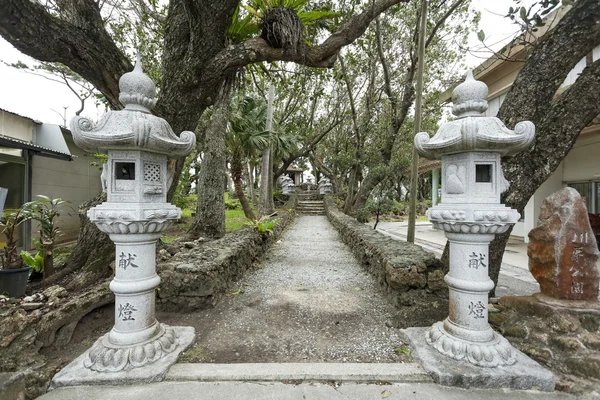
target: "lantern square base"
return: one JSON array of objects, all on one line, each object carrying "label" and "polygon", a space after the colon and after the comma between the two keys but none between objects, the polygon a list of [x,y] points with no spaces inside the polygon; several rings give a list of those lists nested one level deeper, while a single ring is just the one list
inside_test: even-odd
[{"label": "lantern square base", "polygon": [[476,366],[466,361],[457,361],[448,356],[442,354],[426,342],[426,334],[430,327],[402,329],[409,341],[414,359],[419,362],[436,383],[447,386],[456,386],[466,388],[481,388],[485,389],[504,388],[520,390],[526,390],[533,389],[543,391],[554,391],[555,379],[552,373],[521,352],[514,348],[517,359],[514,365],[489,368]]},{"label": "lantern square base", "polygon": [[127,371],[111,372],[98,372],[88,369],[84,365],[89,350],[78,357],[55,375],[52,381],[53,388],[68,386],[93,385],[124,385],[140,383],[148,383],[162,381],[171,366],[175,364],[180,353],[188,348],[195,340],[195,329],[192,327],[172,327],[178,337],[178,344],[175,350],[154,362],[138,368],[134,368]]}]

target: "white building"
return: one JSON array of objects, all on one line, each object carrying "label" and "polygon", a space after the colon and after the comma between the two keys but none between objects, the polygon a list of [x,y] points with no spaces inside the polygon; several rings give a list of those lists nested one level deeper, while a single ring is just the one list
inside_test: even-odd
[{"label": "white building", "polygon": [[[74,145],[70,131],[57,125],[41,123],[30,118],[0,109],[0,186],[8,189],[5,208],[16,208],[28,201],[35,200],[37,195],[43,195],[53,198],[60,198],[71,202],[69,210],[59,218],[58,227],[63,233],[58,242],[70,241],[77,238],[79,227],[79,217],[77,211],[80,204],[94,197],[101,190],[100,169],[89,164],[95,160]],[[30,247],[31,237],[39,237],[35,227],[24,226],[21,233],[21,246]],[[0,235],[0,248],[4,243],[4,238]]]},{"label": "white building", "polygon": [[[542,201],[551,194],[566,186],[570,186],[576,189],[586,201],[589,214],[600,214],[600,116],[587,126],[580,134],[570,152],[556,170],[538,189],[527,204],[521,219],[515,226],[512,232],[513,236],[521,237],[528,243],[528,232],[536,226]],[[495,116],[523,65],[523,62],[512,62],[492,57],[475,69],[475,78],[486,83],[489,88],[488,102],[489,106],[485,116]],[[592,50],[592,52],[582,59],[568,75],[561,87],[561,92],[573,84],[581,72],[586,66],[600,58],[600,45]],[[519,44],[507,47],[501,53],[515,59],[522,59],[526,56],[523,46]],[[553,20],[555,24],[569,8],[563,7],[549,15],[548,20]],[[452,88],[442,94],[442,101],[450,101]],[[536,35],[541,36],[554,24],[549,24],[539,29]],[[558,18],[553,19],[556,13]]]}]

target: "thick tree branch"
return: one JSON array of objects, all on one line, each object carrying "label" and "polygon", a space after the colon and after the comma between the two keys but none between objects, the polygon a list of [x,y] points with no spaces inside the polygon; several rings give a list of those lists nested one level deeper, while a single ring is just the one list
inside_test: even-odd
[{"label": "thick tree branch", "polygon": [[321,44],[316,46],[305,46],[303,51],[292,54],[281,49],[271,48],[262,38],[253,38],[235,46],[230,46],[214,58],[212,68],[216,71],[225,71],[229,69],[236,69],[251,63],[266,61],[289,61],[313,67],[332,67],[341,48],[351,43],[364,33],[372,20],[392,6],[410,0],[376,0],[371,3],[364,12],[351,18]]},{"label": "thick tree branch", "polygon": [[[594,118],[600,115],[600,59],[584,69],[576,81],[561,95],[552,102],[544,117],[536,126],[537,131],[534,143],[528,151],[518,154],[505,162],[503,170],[511,183],[511,187],[505,199],[506,204],[519,210],[523,210],[532,193],[532,188],[538,188],[556,169],[571,149],[581,131],[592,122]],[[523,171],[535,171],[535,173],[523,173]]]},{"label": "thick tree branch", "polygon": [[58,62],[64,64],[94,85],[105,96],[112,108],[121,108],[118,98],[118,80],[122,74],[132,69],[131,63],[117,47],[102,25],[99,9],[92,0],[81,0],[72,3],[73,7],[72,13],[79,13],[79,15],[70,15],[68,20],[77,21],[73,23],[50,15],[40,4],[27,0],[2,0],[0,4],[0,35],[22,52],[41,61]]},{"label": "thick tree branch", "polygon": [[337,119],[326,129],[320,133],[314,136],[308,144],[291,155],[287,157],[282,160],[282,165],[275,171],[274,176],[274,180],[281,176],[289,166],[297,159],[301,157],[305,157],[309,155],[309,153],[313,152],[320,141],[332,130],[342,121]]},{"label": "thick tree branch", "polygon": [[547,33],[538,43],[520,71],[498,113],[498,118],[511,127],[521,120],[528,120],[537,123],[543,119],[560,86],[564,81],[567,75],[582,58],[600,43],[600,3],[596,0],[578,0],[558,23],[556,27]]}]

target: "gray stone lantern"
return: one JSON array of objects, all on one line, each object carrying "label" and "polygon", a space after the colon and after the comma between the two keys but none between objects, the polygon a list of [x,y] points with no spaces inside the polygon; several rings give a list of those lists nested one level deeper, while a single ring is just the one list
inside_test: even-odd
[{"label": "gray stone lantern", "polygon": [[181,157],[190,153],[195,147],[195,135],[191,132],[183,132],[178,138],[166,121],[151,114],[150,110],[155,104],[155,86],[150,78],[143,73],[139,55],[133,71],[123,75],[119,82],[120,100],[125,106],[124,110],[108,112],[96,126],[86,118],[76,117],[70,122],[75,144],[87,152],[103,152],[109,155],[102,176],[103,186],[107,194],[107,201],[89,210],[88,217],[116,243],[115,275],[109,287],[115,294],[115,324],[111,331],[99,339],[84,356],[83,364],[87,369],[100,372],[114,372],[125,371],[155,363],[171,354],[175,355],[188,346],[194,338],[194,328],[166,326],[155,319],[155,290],[160,282],[155,265],[156,243],[162,232],[181,216],[181,209],[165,201],[171,178],[167,168],[168,158]]},{"label": "gray stone lantern", "polygon": [[509,186],[502,172],[501,157],[513,155],[527,148],[534,138],[535,130],[533,123],[526,121],[517,124],[514,131],[507,129],[501,121],[494,117],[486,117],[488,88],[484,83],[473,79],[473,74],[469,72],[465,81],[456,87],[452,95],[454,120],[443,124],[432,139],[425,131],[417,134],[414,140],[415,146],[420,155],[427,159],[442,159],[442,203],[428,210],[427,215],[434,226],[443,230],[450,243],[450,269],[445,279],[449,287],[449,316],[442,322],[435,323],[426,333],[426,342],[441,353],[458,360],[464,360],[481,367],[492,367],[515,364],[516,352],[506,339],[493,331],[488,323],[488,293],[495,285],[488,275],[489,260],[488,255],[489,244],[497,233],[506,232],[520,217],[518,212],[500,203],[500,196]]},{"label": "gray stone lantern", "polygon": [[323,195],[328,194],[332,194],[333,192],[333,186],[331,182],[328,178],[322,178],[319,182],[319,194]]}]

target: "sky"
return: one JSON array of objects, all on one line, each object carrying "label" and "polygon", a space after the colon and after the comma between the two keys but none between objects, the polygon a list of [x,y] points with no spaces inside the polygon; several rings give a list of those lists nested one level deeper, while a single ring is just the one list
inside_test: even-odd
[{"label": "sky", "polygon": [[[79,99],[63,84],[50,81],[43,77],[33,75],[24,71],[9,67],[4,64],[21,61],[29,65],[35,64],[35,60],[21,53],[0,37],[0,68],[0,108],[46,123],[57,124],[63,124],[63,115],[66,107],[66,118],[68,122],[79,108]],[[518,29],[509,19],[504,17],[509,7],[515,3],[511,0],[472,0],[472,7],[482,13],[480,25],[486,35],[485,43],[493,50],[498,50],[514,36]],[[491,56],[492,52],[482,46],[475,33],[469,39],[469,46],[470,50],[467,56],[467,66],[472,69]],[[96,108],[93,102],[88,100],[83,115],[95,120],[104,112],[103,108]]]}]

